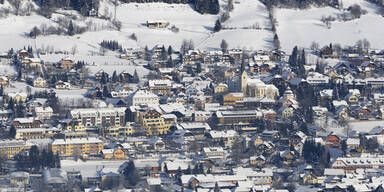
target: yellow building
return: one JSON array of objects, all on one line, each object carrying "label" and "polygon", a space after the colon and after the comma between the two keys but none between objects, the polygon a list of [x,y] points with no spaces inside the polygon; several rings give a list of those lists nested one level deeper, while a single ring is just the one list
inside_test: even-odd
[{"label": "yellow building", "polygon": [[22,152],[30,149],[32,145],[32,144],[26,141],[22,140],[3,140],[1,141],[0,142],[0,155],[5,158],[10,159]]},{"label": "yellow building", "polygon": [[147,134],[152,135],[166,134],[169,133],[171,125],[172,124],[167,124],[162,116],[162,114],[154,109],[148,109],[139,114],[139,122],[137,123],[141,124],[146,131]]},{"label": "yellow building", "polygon": [[223,98],[223,105],[227,105],[234,106],[240,102],[244,100],[244,96],[243,93],[239,92],[241,93],[230,93],[226,94]]},{"label": "yellow building", "polygon": [[105,136],[113,136],[111,137],[126,136],[133,135],[135,132],[135,128],[131,126],[126,126],[122,127],[111,127],[105,128],[104,132]]},{"label": "yellow building", "polygon": [[217,85],[214,87],[214,93],[217,94],[228,92],[228,86],[225,84],[221,83]]},{"label": "yellow building", "polygon": [[21,62],[23,65],[33,67],[31,68],[39,67],[41,63],[41,60],[37,58],[24,58]]},{"label": "yellow building", "polygon": [[116,149],[106,149],[102,150],[103,158],[106,159],[125,159],[125,155],[124,151],[118,148]]},{"label": "yellow building", "polygon": [[97,138],[93,137],[88,137],[90,138],[83,138],[61,139],[56,139],[52,142],[49,144],[49,148],[54,154],[58,154],[60,156],[68,156],[83,155],[88,154],[86,155],[98,154],[102,151],[104,147],[103,145],[103,141]]}]

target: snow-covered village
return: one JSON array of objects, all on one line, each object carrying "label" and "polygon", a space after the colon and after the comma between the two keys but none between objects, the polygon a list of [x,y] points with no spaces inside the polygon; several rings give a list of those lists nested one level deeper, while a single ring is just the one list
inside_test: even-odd
[{"label": "snow-covered village", "polygon": [[66,0],[0,0],[0,192],[244,192],[384,192],[384,0]]}]

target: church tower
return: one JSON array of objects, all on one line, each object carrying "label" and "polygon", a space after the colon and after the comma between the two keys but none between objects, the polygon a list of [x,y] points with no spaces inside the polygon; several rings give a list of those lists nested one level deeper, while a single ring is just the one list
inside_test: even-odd
[{"label": "church tower", "polygon": [[248,80],[248,78],[249,78],[247,73],[244,69],[244,71],[242,71],[241,78],[241,90],[245,96],[246,93]]}]

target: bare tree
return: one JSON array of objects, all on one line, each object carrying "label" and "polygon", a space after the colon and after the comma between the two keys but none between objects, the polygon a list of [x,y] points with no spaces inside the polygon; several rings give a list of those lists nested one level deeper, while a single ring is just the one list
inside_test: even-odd
[{"label": "bare tree", "polygon": [[101,46],[100,45],[99,54],[103,56],[104,56],[107,51],[107,49]]},{"label": "bare tree", "polygon": [[310,49],[314,50],[312,51],[317,51],[319,48],[319,44],[317,42],[313,41],[310,46]]},{"label": "bare tree", "polygon": [[370,42],[366,39],[363,39],[363,43],[362,41],[363,45],[364,50],[365,48],[366,53],[370,52],[369,51],[370,46]]},{"label": "bare tree", "polygon": [[77,52],[77,45],[74,45],[71,49],[72,56],[73,54],[74,56]]},{"label": "bare tree", "polygon": [[19,15],[19,13],[21,6],[22,5],[21,0],[10,0],[9,3],[14,7],[15,11],[15,15]]}]

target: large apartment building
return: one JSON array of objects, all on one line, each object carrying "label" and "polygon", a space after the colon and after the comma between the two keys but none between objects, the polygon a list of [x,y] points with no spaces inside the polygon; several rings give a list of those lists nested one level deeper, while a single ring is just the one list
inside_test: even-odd
[{"label": "large apartment building", "polygon": [[54,154],[58,154],[60,156],[64,156],[87,155],[92,155],[99,154],[104,148],[103,141],[97,138],[93,137],[82,138],[60,139],[56,139],[49,144],[49,148]]},{"label": "large apartment building", "polygon": [[27,141],[23,140],[1,140],[0,143],[0,155],[5,158],[10,159],[22,152],[26,150],[29,150],[32,146],[32,144]]},{"label": "large apartment building", "polygon": [[124,126],[125,122],[125,112],[126,108],[124,107],[116,108],[110,107],[112,108],[91,108],[75,109],[71,111],[71,115],[73,120],[78,121],[78,122],[86,127],[95,127],[100,126],[104,127],[115,126]]}]

